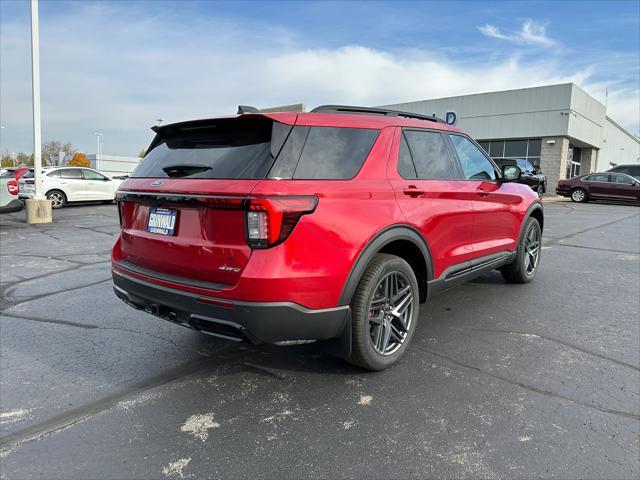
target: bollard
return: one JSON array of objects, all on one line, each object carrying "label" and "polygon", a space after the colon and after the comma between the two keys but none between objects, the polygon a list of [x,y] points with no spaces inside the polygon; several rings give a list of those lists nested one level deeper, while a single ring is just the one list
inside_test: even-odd
[{"label": "bollard", "polygon": [[27,224],[31,224],[52,223],[52,207],[51,202],[47,199],[28,199],[25,201],[26,211],[26,220]]}]

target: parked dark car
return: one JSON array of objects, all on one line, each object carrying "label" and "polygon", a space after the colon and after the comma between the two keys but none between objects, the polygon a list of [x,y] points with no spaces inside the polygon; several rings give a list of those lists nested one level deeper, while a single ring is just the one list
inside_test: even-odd
[{"label": "parked dark car", "polygon": [[606,171],[609,172],[622,173],[633,177],[637,180],[640,180],[640,164],[625,164],[621,165],[618,165]]},{"label": "parked dark car", "polygon": [[609,200],[628,201],[640,203],[640,181],[626,174],[602,172],[579,176],[566,180],[560,180],[556,189],[556,193],[562,196],[569,197],[575,202],[585,202],[591,200]]},{"label": "parked dark car", "polygon": [[527,159],[508,159],[498,158],[493,160],[501,167],[508,165],[515,165],[519,167],[521,171],[521,176],[517,183],[522,183],[527,185],[530,187],[540,196],[546,192],[547,181],[546,177],[541,170],[532,165]]}]

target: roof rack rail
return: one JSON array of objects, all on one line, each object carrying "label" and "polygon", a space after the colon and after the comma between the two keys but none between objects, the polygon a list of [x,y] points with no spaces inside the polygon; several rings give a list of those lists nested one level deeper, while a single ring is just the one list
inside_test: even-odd
[{"label": "roof rack rail", "polygon": [[440,118],[403,111],[380,108],[362,107],[358,106],[336,105],[322,105],[311,110],[311,113],[356,113],[403,117],[431,121],[446,124],[446,122]]}]

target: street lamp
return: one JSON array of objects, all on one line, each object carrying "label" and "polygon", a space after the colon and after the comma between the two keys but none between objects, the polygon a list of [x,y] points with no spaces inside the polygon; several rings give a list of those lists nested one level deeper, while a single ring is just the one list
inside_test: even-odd
[{"label": "street lamp", "polygon": [[164,120],[162,118],[158,118],[157,120],[156,118],[156,121],[159,127],[161,125]]},{"label": "street lamp", "polygon": [[101,146],[102,148],[101,139],[102,133],[94,132],[94,134],[96,137],[97,144],[96,159],[96,170],[100,170],[99,166],[99,162],[101,157]]}]

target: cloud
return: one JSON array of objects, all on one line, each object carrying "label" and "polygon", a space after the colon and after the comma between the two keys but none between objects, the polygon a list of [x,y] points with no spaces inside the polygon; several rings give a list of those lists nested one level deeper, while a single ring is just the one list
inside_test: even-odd
[{"label": "cloud", "polygon": [[520,45],[551,47],[557,45],[557,42],[546,35],[546,25],[537,23],[529,19],[522,23],[521,30],[517,32],[503,33],[495,26],[488,24],[477,28],[483,35],[490,37],[508,41]]},{"label": "cloud", "polygon": [[[495,59],[479,54],[458,60],[423,50],[401,50],[385,51],[356,44],[332,48],[308,48],[295,31],[256,24],[248,26],[213,17],[196,17],[171,10],[155,15],[135,12],[120,2],[73,9],[51,19],[41,14],[41,56],[43,139],[70,141],[78,148],[92,154],[95,149],[94,131],[102,132],[105,154],[134,155],[148,144],[153,136],[148,127],[159,117],[168,122],[201,117],[234,114],[239,103],[263,107],[301,102],[311,107],[326,103],[376,105],[573,81],[587,89],[598,66],[572,64],[553,54],[541,61],[515,55]],[[28,17],[11,21],[3,20],[0,41],[0,118],[3,125],[1,147],[14,151],[31,150],[31,122]],[[638,111],[624,103],[625,94],[617,94],[627,87],[609,88],[610,114],[618,123],[637,129]]]}]

